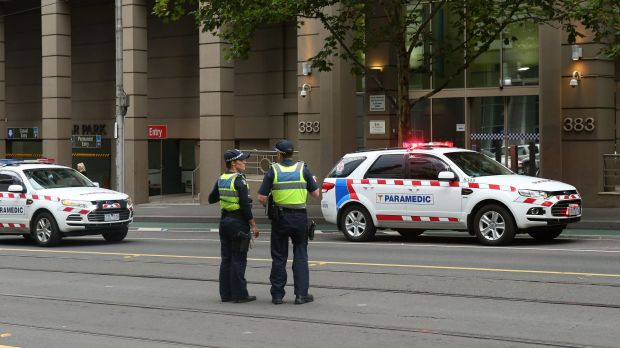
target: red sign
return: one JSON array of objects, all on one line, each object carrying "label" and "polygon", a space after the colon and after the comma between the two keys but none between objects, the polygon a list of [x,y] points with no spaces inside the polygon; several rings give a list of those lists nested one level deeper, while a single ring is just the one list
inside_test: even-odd
[{"label": "red sign", "polygon": [[167,139],[167,125],[148,125],[148,139]]}]

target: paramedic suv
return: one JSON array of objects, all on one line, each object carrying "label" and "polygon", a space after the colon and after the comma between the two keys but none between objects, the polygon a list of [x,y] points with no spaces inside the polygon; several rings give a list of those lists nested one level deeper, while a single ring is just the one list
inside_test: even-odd
[{"label": "paramedic suv", "polygon": [[51,164],[47,161],[24,161],[0,160],[0,234],[20,234],[28,239],[32,239],[41,246],[51,246],[57,244],[65,236],[102,235],[108,242],[121,242],[127,235],[128,225],[133,219],[133,205],[131,199],[125,194],[102,188],[72,168]]},{"label": "paramedic suv", "polygon": [[329,174],[322,186],[323,197],[321,203],[322,212],[327,222],[336,223],[349,241],[364,241],[372,238],[377,229],[393,229],[405,237],[418,236],[426,230],[462,230],[476,236],[481,243],[488,245],[504,245],[510,243],[517,233],[527,233],[535,239],[550,240],[560,235],[567,224],[581,220],[581,196],[574,187],[564,183],[541,178],[517,175],[499,163],[478,152],[450,147],[445,144],[424,144],[405,149],[386,149],[346,154]]}]

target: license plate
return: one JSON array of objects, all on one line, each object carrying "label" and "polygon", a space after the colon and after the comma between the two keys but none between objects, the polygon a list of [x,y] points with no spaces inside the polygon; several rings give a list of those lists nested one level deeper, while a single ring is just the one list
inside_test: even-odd
[{"label": "license plate", "polygon": [[568,212],[568,216],[573,216],[580,215],[581,213],[581,208],[579,204],[569,204],[567,211]]},{"label": "license plate", "polygon": [[108,222],[109,221],[116,221],[120,220],[120,214],[118,213],[114,213],[112,214],[104,214],[104,221]]}]

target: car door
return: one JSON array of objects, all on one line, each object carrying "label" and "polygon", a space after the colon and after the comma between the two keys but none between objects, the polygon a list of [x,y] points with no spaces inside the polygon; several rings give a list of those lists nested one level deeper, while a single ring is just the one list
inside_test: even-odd
[{"label": "car door", "polygon": [[427,154],[410,154],[407,159],[406,174],[406,179],[411,180],[413,191],[413,196],[409,198],[408,213],[411,217],[412,221],[421,227],[430,228],[453,228],[459,226],[464,217],[461,211],[462,200],[460,187],[449,182],[441,181],[438,180],[438,174],[443,171],[452,171],[449,166],[442,160],[435,156]]},{"label": "car door", "polygon": [[2,226],[0,233],[5,232],[15,232],[15,229],[26,228],[28,224],[27,218],[26,203],[25,195],[8,191],[9,186],[14,185],[21,185],[25,187],[23,182],[17,173],[10,171],[4,170],[0,172],[0,223]]},{"label": "car door", "polygon": [[389,227],[397,223],[402,221],[402,217],[407,214],[407,205],[400,199],[401,195],[405,193],[407,189],[403,184],[404,174],[404,156],[401,152],[400,154],[386,154],[379,156],[366,173],[359,192],[367,197],[368,201],[373,204],[375,216],[382,226]]}]

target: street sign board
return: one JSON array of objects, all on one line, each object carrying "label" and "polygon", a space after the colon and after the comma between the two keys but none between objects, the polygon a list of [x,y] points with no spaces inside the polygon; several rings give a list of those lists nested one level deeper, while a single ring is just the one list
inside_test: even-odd
[{"label": "street sign board", "polygon": [[102,135],[73,135],[71,139],[73,148],[101,148],[102,140]]},{"label": "street sign board", "polygon": [[38,127],[22,128],[12,127],[7,129],[7,139],[18,140],[39,139],[39,132]]},{"label": "street sign board", "polygon": [[167,125],[148,125],[148,139],[167,139]]}]

